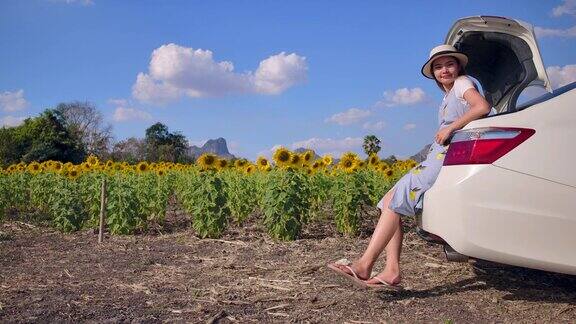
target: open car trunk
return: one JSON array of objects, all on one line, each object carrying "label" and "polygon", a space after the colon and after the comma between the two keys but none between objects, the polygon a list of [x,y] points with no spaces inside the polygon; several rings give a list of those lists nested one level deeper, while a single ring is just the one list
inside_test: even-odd
[{"label": "open car trunk", "polygon": [[466,73],[475,78],[481,83],[486,100],[500,113],[515,111],[517,98],[526,87],[534,85],[543,87],[550,92],[551,87],[538,47],[532,26],[520,21],[500,17],[486,16],[479,16],[460,19],[453,26],[447,36],[445,43],[453,45],[469,57],[469,62],[466,68]]}]

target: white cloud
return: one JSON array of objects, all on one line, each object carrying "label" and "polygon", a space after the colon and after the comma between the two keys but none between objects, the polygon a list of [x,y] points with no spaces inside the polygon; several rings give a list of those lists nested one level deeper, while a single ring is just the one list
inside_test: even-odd
[{"label": "white cloud", "polygon": [[409,123],[403,126],[404,131],[405,130],[408,131],[416,128],[416,124],[412,123]]},{"label": "white cloud", "polygon": [[294,53],[287,55],[283,52],[281,53],[270,57],[260,62],[259,66],[255,73],[254,80],[255,89],[257,93],[268,94],[277,94],[281,93],[291,86],[306,81],[307,65],[304,57],[299,56]]},{"label": "white cloud", "polygon": [[350,137],[347,137],[343,139],[319,138],[312,138],[305,140],[292,143],[290,146],[291,149],[304,148],[311,149],[318,153],[319,152],[325,153],[326,152],[338,152],[340,153],[353,150],[361,149],[363,142],[363,138],[359,137],[354,138]]},{"label": "white cloud", "polygon": [[139,110],[132,108],[117,107],[115,111],[113,116],[113,120],[117,122],[135,121],[142,120],[146,121],[152,119],[152,116],[148,113],[144,111]]},{"label": "white cloud", "polygon": [[109,104],[117,106],[125,106],[129,105],[128,100],[121,98],[111,98],[113,99],[109,99],[108,102]]},{"label": "white cloud", "polygon": [[23,123],[23,121],[27,118],[25,117],[20,117],[6,116],[0,119],[0,127],[13,127],[18,126]]},{"label": "white cloud", "polygon": [[367,117],[371,115],[371,111],[355,108],[351,108],[344,112],[338,113],[326,119],[325,118],[325,122],[330,123],[336,123],[340,125],[347,125],[352,124],[358,122]]},{"label": "white cloud", "polygon": [[383,121],[380,121],[376,122],[368,122],[364,123],[363,128],[364,129],[374,131],[382,130],[386,125],[387,124]]},{"label": "white cloud", "polygon": [[136,82],[132,88],[132,93],[135,98],[143,102],[163,104],[176,100],[184,96],[193,97],[217,97],[231,94],[252,93],[272,95],[281,93],[291,86],[305,81],[307,72],[306,59],[293,53],[288,55],[284,52],[272,56],[260,62],[258,69],[254,72],[236,73],[232,62],[226,61],[218,62],[214,60],[212,51],[208,50],[188,48],[173,44],[168,44],[155,49],[151,56],[148,73],[139,73]]},{"label": "white cloud", "polygon": [[330,154],[335,157],[339,157],[344,153],[350,151],[354,151],[358,152],[362,151],[363,138],[357,137],[358,138],[347,137],[342,139],[322,138],[312,138],[287,145],[282,145],[278,144],[267,150],[258,152],[257,156],[263,156],[268,158],[272,158],[274,152],[281,147],[285,147],[291,150],[295,150],[299,148],[304,148],[313,150],[317,154],[321,155]]},{"label": "white cloud", "polygon": [[24,97],[24,92],[21,88],[20,90],[14,92],[6,91],[0,94],[0,108],[7,112],[12,112],[21,110],[25,109],[28,105],[28,103]]},{"label": "white cloud", "polygon": [[208,141],[204,139],[202,140],[188,140],[188,144],[191,146],[203,147],[202,146]]},{"label": "white cloud", "polygon": [[554,8],[553,7],[552,14],[553,16],[558,17],[565,14],[569,15],[576,16],[576,0],[564,0],[562,4]]},{"label": "white cloud", "polygon": [[562,67],[558,66],[551,66],[546,69],[548,75],[551,82],[553,88],[555,89],[576,81],[576,63],[571,65],[566,65]]},{"label": "white cloud", "polygon": [[235,141],[231,141],[229,142],[228,143],[228,149],[231,154],[236,155],[238,154],[240,146],[239,142]]},{"label": "white cloud", "polygon": [[576,26],[566,29],[553,29],[540,27],[536,26],[534,29],[535,33],[538,38],[551,37],[563,37],[567,38],[576,37]]},{"label": "white cloud", "polygon": [[394,91],[384,91],[384,99],[378,102],[376,105],[377,106],[391,107],[405,105],[412,105],[424,102],[427,98],[425,92],[421,88],[418,87],[410,89],[406,88],[401,88]]}]

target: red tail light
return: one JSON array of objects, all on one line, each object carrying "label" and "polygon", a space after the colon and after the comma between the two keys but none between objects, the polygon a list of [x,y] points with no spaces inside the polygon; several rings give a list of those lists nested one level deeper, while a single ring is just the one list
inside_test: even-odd
[{"label": "red tail light", "polygon": [[455,133],[453,137],[445,157],[443,165],[482,164],[490,164],[506,154],[523,142],[535,133],[534,129],[489,127],[487,128],[478,128],[459,131]]}]

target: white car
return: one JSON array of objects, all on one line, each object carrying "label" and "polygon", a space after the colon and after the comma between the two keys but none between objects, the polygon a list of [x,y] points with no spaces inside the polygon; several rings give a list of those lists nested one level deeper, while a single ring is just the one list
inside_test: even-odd
[{"label": "white car", "polygon": [[[444,244],[448,260],[463,261],[469,257],[518,266],[576,275],[576,171],[573,166],[576,162],[576,82],[552,92],[532,27],[521,21],[499,17],[481,16],[460,19],[453,25],[445,41],[468,55],[470,64],[466,67],[467,73],[480,82],[486,98],[498,114],[471,122],[453,135],[443,166],[435,183],[424,195],[422,215],[418,215],[418,232],[426,239]],[[519,94],[530,84],[545,88],[549,93],[522,105],[516,105]]]}]

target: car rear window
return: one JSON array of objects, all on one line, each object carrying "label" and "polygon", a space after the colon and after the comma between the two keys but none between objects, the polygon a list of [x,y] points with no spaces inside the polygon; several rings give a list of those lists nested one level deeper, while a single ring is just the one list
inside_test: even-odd
[{"label": "car rear window", "polygon": [[576,82],[574,82],[562,87],[555,90],[554,89],[552,93],[547,93],[541,96],[534,99],[528,101],[522,104],[517,107],[516,111],[519,111],[527,108],[536,104],[538,104],[553,98],[571,90],[576,88]]}]

